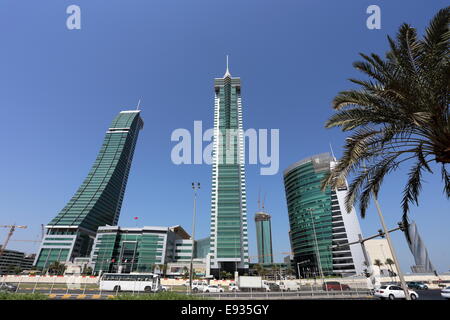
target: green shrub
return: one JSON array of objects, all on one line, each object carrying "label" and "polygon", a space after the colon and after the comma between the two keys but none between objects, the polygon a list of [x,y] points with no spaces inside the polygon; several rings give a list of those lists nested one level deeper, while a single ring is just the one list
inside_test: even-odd
[{"label": "green shrub", "polygon": [[47,300],[48,296],[44,294],[38,293],[16,293],[4,292],[0,292],[0,300]]}]

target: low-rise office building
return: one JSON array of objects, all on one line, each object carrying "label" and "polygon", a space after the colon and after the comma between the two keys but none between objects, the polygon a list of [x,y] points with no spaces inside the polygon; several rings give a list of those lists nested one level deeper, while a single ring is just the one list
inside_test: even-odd
[{"label": "low-rise office building", "polygon": [[5,249],[0,257],[0,275],[13,273],[24,270],[28,270],[32,269],[33,263],[36,255],[28,255],[20,251],[12,250]]},{"label": "low-rise office building", "polygon": [[147,226],[140,228],[122,228],[118,226],[105,226],[98,229],[91,256],[91,263],[94,274],[109,272],[125,273],[138,272],[155,272],[171,276],[183,276],[186,271],[185,267],[189,268],[192,251],[194,246],[194,268],[200,276],[209,276],[209,260],[207,256],[209,249],[209,238],[204,239],[193,242],[190,236],[181,226],[167,227]]}]

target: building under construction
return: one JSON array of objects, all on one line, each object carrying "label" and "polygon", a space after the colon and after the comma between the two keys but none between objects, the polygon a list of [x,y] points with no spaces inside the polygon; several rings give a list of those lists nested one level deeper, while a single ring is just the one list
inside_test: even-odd
[{"label": "building under construction", "polygon": [[6,249],[4,251],[1,245],[0,247],[3,253],[0,257],[0,275],[13,273],[24,270],[28,270],[32,269],[34,260],[36,255],[28,255],[22,252],[14,250],[10,250]]}]

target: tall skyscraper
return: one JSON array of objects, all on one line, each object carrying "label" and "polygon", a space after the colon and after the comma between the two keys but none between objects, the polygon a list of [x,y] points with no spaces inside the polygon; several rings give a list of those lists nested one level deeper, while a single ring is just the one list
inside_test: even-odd
[{"label": "tall skyscraper", "polygon": [[113,121],[107,132],[97,158],[88,175],[73,197],[61,211],[46,227],[47,231],[39,249],[39,253],[36,257],[35,264],[38,268],[45,268],[54,261],[68,261],[75,257],[89,256],[98,226],[117,225],[129,172],[139,131],[143,128],[143,121],[138,110],[120,112]]},{"label": "tall skyscraper", "polygon": [[294,260],[297,269],[303,277],[326,275],[348,275],[361,274],[363,270],[363,263],[364,259],[362,250],[359,244],[331,249],[332,245],[349,243],[358,240],[358,236],[361,232],[359,222],[354,209],[349,212],[345,209],[345,197],[347,193],[348,184],[345,180],[335,191],[328,187],[325,191],[321,191],[321,185],[323,177],[336,164],[336,160],[328,153],[323,153],[305,159],[293,164],[284,171],[284,180],[290,227],[290,237]]},{"label": "tall skyscraper", "polygon": [[263,264],[272,264],[273,262],[272,238],[271,231],[271,217],[268,213],[260,211],[255,214],[255,220],[257,241],[258,259],[258,263]]},{"label": "tall skyscraper", "polygon": [[222,271],[232,272],[237,271],[241,273],[247,272],[249,265],[246,205],[245,174],[243,148],[243,133],[240,78],[231,77],[228,67],[223,77],[214,79],[215,97],[212,179],[211,227],[210,240],[211,266],[211,274],[217,276]]}]

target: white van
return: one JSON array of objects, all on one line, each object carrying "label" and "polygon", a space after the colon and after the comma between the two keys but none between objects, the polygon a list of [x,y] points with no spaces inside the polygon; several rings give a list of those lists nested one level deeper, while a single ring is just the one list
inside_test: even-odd
[{"label": "white van", "polygon": [[300,285],[298,282],[292,281],[279,281],[278,284],[280,288],[281,291],[299,291],[300,289]]}]

